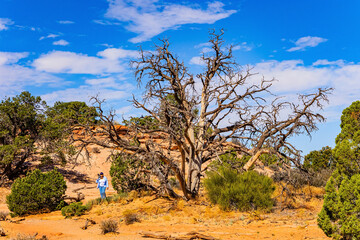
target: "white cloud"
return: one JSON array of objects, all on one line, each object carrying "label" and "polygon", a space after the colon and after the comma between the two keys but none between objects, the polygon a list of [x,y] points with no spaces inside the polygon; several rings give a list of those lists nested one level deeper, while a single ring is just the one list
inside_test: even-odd
[{"label": "white cloud", "polygon": [[60,24],[74,24],[75,22],[68,20],[61,20],[57,22]]},{"label": "white cloud", "polygon": [[201,43],[194,46],[194,48],[197,48],[210,47],[212,46],[212,43],[208,42],[204,42],[206,43]]},{"label": "white cloud", "polygon": [[234,46],[233,48],[234,52],[236,50],[239,50],[250,51],[254,48],[247,43],[248,42],[244,42],[240,44]]},{"label": "white cloud", "polygon": [[108,48],[98,53],[97,55],[105,58],[115,60],[121,58],[136,58],[140,57],[140,55],[139,51],[135,50],[129,50],[118,48]]},{"label": "white cloud", "polygon": [[44,95],[42,95],[42,99],[51,104],[57,101],[62,101],[66,102],[73,101],[83,101],[88,102],[91,97],[97,96],[101,99],[112,100],[119,100],[129,96],[130,93],[124,88],[123,90],[117,90],[106,88],[100,87],[96,87],[89,85],[84,85],[74,88],[68,88],[64,90],[55,91]]},{"label": "white cloud", "polygon": [[130,117],[141,116],[141,112],[142,114],[146,114],[141,110],[137,109],[130,105],[129,106],[125,106],[115,110],[115,112],[120,122],[123,119],[129,119]]},{"label": "white cloud", "polygon": [[57,41],[55,41],[54,40],[53,45],[65,46],[69,45],[69,42],[65,40],[61,39]]},{"label": "white cloud", "polygon": [[98,19],[97,20],[93,20],[94,23],[102,25],[121,25],[121,24],[116,22],[100,19],[102,20]]},{"label": "white cloud", "polygon": [[113,76],[109,77],[103,78],[97,78],[89,79],[85,80],[85,83],[90,86],[97,87],[107,88],[120,89],[126,89],[127,91],[130,90],[134,89],[134,86],[130,84],[126,83],[123,82],[124,79],[120,76],[115,77]]},{"label": "white cloud", "polygon": [[206,66],[206,64],[202,58],[203,57],[197,56],[193,57],[190,59],[190,64],[202,66]]},{"label": "white cloud", "polygon": [[342,60],[333,61],[328,63],[338,63],[336,64],[322,64],[327,62],[327,60],[318,60],[311,66],[305,66],[301,60],[289,60],[287,61],[270,61],[256,64],[253,71],[259,73],[265,77],[265,79],[270,79],[274,77],[277,81],[273,85],[272,89],[274,93],[281,95],[293,95],[298,93],[311,92],[320,87],[334,87],[334,92],[329,96],[330,104],[325,108],[326,114],[332,120],[338,120],[341,115],[342,110],[354,101],[359,99],[360,85],[360,63],[356,64],[346,63]]},{"label": "white cloud", "polygon": [[279,81],[274,84],[273,89],[277,92],[301,92],[308,89],[311,89],[322,86],[327,84],[330,76],[327,76],[327,69],[311,67],[304,66],[303,61],[301,60],[288,60],[279,62],[275,60],[256,64],[254,70],[254,71],[259,73],[265,77],[265,79],[270,79],[274,78]]},{"label": "white cloud", "polygon": [[0,31],[5,30],[7,30],[9,25],[15,24],[14,23],[11,19],[5,18],[0,18]]},{"label": "white cloud", "polygon": [[[30,87],[51,87],[47,91],[54,87],[58,88],[63,87],[67,87],[68,82],[52,74],[44,72],[42,69],[26,65],[27,62],[18,62],[22,59],[28,57],[29,53],[5,52],[0,52],[0,96],[8,96],[14,95]],[[54,91],[43,95],[43,99],[51,104],[57,101],[72,101],[76,100],[87,101],[93,96],[98,95],[102,98],[112,101],[117,101],[125,97],[129,97],[131,93],[136,87],[131,84],[127,83],[122,75],[118,74],[112,74],[108,77],[103,77],[86,79],[82,85]],[[60,68],[52,72],[61,72],[63,67],[69,66],[61,61],[70,61],[69,65],[74,65],[72,69],[64,70],[64,72],[70,72],[75,73],[80,72],[85,69],[85,64],[91,70],[89,74],[101,74],[107,70],[114,70],[124,69],[119,64],[119,59],[115,59],[116,57],[126,59],[134,54],[131,50],[116,51],[119,49],[111,49],[108,51],[104,51],[97,53],[109,58],[97,57],[91,57],[84,55],[66,52],[50,52],[50,56],[47,60],[41,59],[45,62],[49,60],[47,67],[51,67],[52,64],[59,64]],[[65,59],[57,58],[59,53]],[[38,60],[45,56],[44,55],[37,59]]]},{"label": "white cloud", "polygon": [[208,4],[206,9],[202,9],[199,7],[194,7],[177,4],[162,4],[155,0],[109,0],[109,7],[105,16],[119,21],[128,23],[126,29],[139,35],[129,40],[134,43],[137,43],[149,40],[153,37],[163,32],[171,29],[175,29],[185,24],[212,24],[217,21],[228,17],[237,11],[233,10],[225,10],[223,3],[216,1]]},{"label": "white cloud", "polygon": [[38,70],[43,71],[54,73],[68,73],[91,74],[99,74],[115,72],[120,72],[124,70],[123,66],[117,61],[113,61],[105,58],[100,58],[72,52],[58,51],[54,51],[47,54],[41,56],[33,62],[33,66]]},{"label": "white cloud", "polygon": [[47,36],[43,36],[38,39],[41,40],[49,38],[55,38],[59,36],[58,34],[48,34]]},{"label": "white cloud", "polygon": [[16,94],[23,90],[27,86],[42,86],[45,84],[50,84],[59,83],[60,79],[54,76],[47,73],[43,73],[35,70],[29,67],[23,66],[18,63],[19,60],[27,57],[29,53],[4,52],[0,52],[0,95],[2,96]]},{"label": "white cloud", "polygon": [[73,101],[83,101],[88,102],[91,97],[97,96],[101,99],[105,99],[109,101],[119,100],[130,96],[131,91],[135,89],[133,85],[123,81],[120,76],[120,79],[116,77],[107,77],[105,78],[97,78],[89,79],[85,80],[85,84],[81,85],[77,87],[69,88],[63,90],[59,90],[43,95],[42,98],[46,101],[50,103],[54,103],[56,101],[66,101],[64,102]]},{"label": "white cloud", "polygon": [[306,37],[302,37],[298,39],[295,43],[295,47],[293,47],[287,50],[289,52],[297,51],[301,50],[305,50],[308,47],[315,47],[321,43],[326,42],[327,40],[327,39],[319,37],[307,36]]},{"label": "white cloud", "polygon": [[[200,53],[203,54],[205,54],[214,51],[210,42],[204,42],[206,43],[201,43],[194,46],[194,48],[198,49],[201,48]],[[234,51],[241,50],[246,51],[250,51],[254,48],[251,46],[246,42],[242,42],[241,44],[233,45],[233,46],[232,50]],[[206,65],[202,62],[201,57],[197,56],[198,57],[193,57],[190,61],[191,64],[200,65]],[[226,51],[224,46],[223,50]]]},{"label": "white cloud", "polygon": [[138,55],[137,51],[121,49],[119,48],[109,48],[97,53],[97,56],[89,56],[85,54],[63,51],[55,51],[42,55],[37,59],[33,62],[33,66],[38,70],[43,71],[54,73],[68,73],[91,74],[95,74],[118,73],[125,71],[127,66],[122,60],[127,60],[130,58],[137,57]]},{"label": "white cloud", "polygon": [[30,54],[26,52],[0,52],[0,65],[10,64],[18,62],[20,59],[25,58]]},{"label": "white cloud", "polygon": [[337,66],[343,66],[345,65],[345,61],[344,60],[330,61],[329,61],[325,59],[322,59],[318,60],[311,65],[316,66],[332,66],[330,65]]}]

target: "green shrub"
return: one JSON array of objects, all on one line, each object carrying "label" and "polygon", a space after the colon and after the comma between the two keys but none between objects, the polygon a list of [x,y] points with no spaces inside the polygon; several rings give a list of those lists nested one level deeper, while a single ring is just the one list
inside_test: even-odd
[{"label": "green shrub", "polygon": [[69,205],[62,208],[61,211],[62,215],[66,217],[66,218],[74,216],[80,216],[84,214],[86,210],[88,210],[86,206],[82,205],[81,201],[76,203],[72,203]]},{"label": "green shrub", "polygon": [[60,205],[64,203],[63,198],[67,187],[63,176],[55,169],[49,172],[43,173],[38,169],[28,173],[24,178],[17,178],[12,186],[11,193],[7,197],[7,202],[9,209],[15,216],[18,215],[20,216],[30,214],[55,210]]},{"label": "green shrub", "polygon": [[323,207],[318,217],[318,225],[323,230],[326,235],[335,239],[360,239],[360,219],[359,215],[360,211],[360,174],[353,175],[350,179],[345,175],[338,174],[337,170],[329,180],[325,188],[326,192]]},{"label": "green shrub", "polygon": [[113,155],[113,159],[110,171],[110,174],[112,178],[112,185],[115,190],[119,193],[125,192],[129,192],[133,190],[139,191],[140,190],[149,190],[150,175],[143,170],[147,170],[147,167],[144,162],[139,160],[135,155],[127,154],[119,154],[114,156]]},{"label": "green shrub", "polygon": [[209,198],[212,203],[217,204],[224,210],[230,210],[237,209],[242,211],[259,209],[268,210],[274,205],[271,196],[275,189],[272,179],[253,171],[243,172],[245,173],[239,173],[229,167],[222,167],[215,171],[207,172],[207,178],[205,178],[204,183]]}]

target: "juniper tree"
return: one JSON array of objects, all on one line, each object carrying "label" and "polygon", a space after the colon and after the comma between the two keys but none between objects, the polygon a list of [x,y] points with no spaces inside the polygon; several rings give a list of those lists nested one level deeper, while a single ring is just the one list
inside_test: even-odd
[{"label": "juniper tree", "polygon": [[24,92],[12,98],[6,98],[0,102],[0,186],[8,180],[13,180],[26,170],[30,163],[41,159],[60,160],[64,163],[67,159],[80,157],[78,153],[72,144],[71,134],[75,125],[80,122],[94,123],[95,113],[96,112],[94,108],[87,107],[85,103],[76,102],[68,103],[56,103],[54,107],[50,107],[39,97],[32,96],[29,92]]},{"label": "juniper tree", "polygon": [[359,239],[360,235],[360,219],[359,215],[360,209],[360,198],[359,194],[360,190],[360,149],[359,145],[360,141],[360,101],[355,101],[348,107],[343,110],[341,118],[341,131],[336,138],[335,142],[336,144],[333,153],[334,160],[336,167],[331,177],[328,181],[325,189],[326,193],[323,207],[318,217],[318,225],[323,230],[326,235],[335,239]]}]

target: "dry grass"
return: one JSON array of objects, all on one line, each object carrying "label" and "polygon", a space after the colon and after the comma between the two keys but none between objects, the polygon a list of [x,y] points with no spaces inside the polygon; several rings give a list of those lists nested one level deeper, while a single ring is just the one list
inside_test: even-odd
[{"label": "dry grass", "polygon": [[92,150],[92,152],[97,154],[101,153],[101,151],[99,147],[93,147]]},{"label": "dry grass", "polygon": [[101,222],[100,227],[100,228],[102,232],[102,234],[111,233],[117,233],[118,227],[118,222],[114,220],[110,219],[106,220],[105,220]]},{"label": "dry grass", "polygon": [[42,237],[38,238],[36,238],[36,235],[27,235],[19,234],[14,238],[9,239],[12,240],[48,240],[48,239],[44,234]]},{"label": "dry grass", "polygon": [[283,188],[280,184],[276,184],[276,189],[273,196],[276,201],[276,205],[282,209],[286,208],[289,209],[298,209],[305,208],[303,209],[313,210],[317,208],[321,203],[324,196],[325,192],[324,188],[320,187],[308,186],[304,186],[300,188],[295,188],[290,185],[286,186],[287,190],[283,190]]},{"label": "dry grass", "polygon": [[164,215],[166,216],[163,216],[163,220],[166,221],[170,221],[171,219],[172,218],[168,215]]},{"label": "dry grass", "polygon": [[134,211],[130,210],[127,210],[123,212],[124,220],[125,220],[125,224],[128,225],[132,224],[136,222],[141,222],[138,216]]},{"label": "dry grass", "polygon": [[5,221],[6,220],[8,215],[9,215],[9,212],[1,211],[0,212],[0,221]]}]

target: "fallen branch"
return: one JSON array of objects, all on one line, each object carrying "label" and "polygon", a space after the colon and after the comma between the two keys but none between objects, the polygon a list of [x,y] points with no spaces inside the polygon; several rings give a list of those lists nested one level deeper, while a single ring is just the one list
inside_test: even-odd
[{"label": "fallen branch", "polygon": [[66,200],[69,200],[77,202],[79,202],[84,199],[85,199],[85,195],[83,193],[79,192],[77,193],[77,197],[72,197],[67,195],[63,198]]},{"label": "fallen branch", "polygon": [[20,222],[25,220],[25,218],[23,218],[16,220],[12,220],[8,218],[5,220],[11,223],[19,224]]},{"label": "fallen branch", "polygon": [[6,236],[6,234],[4,229],[0,227],[0,236]]},{"label": "fallen branch", "polygon": [[163,234],[156,234],[149,232],[141,232],[142,237],[147,238],[161,239],[168,240],[193,240],[197,239],[202,240],[218,240],[217,238],[210,236],[206,235],[193,231],[194,232],[190,232],[184,235],[178,236],[174,236]]},{"label": "fallen branch", "polygon": [[72,190],[72,192],[76,192],[75,193],[79,191],[79,190],[86,189],[92,189],[97,187],[95,186],[89,187],[85,185],[85,186]]},{"label": "fallen branch", "polygon": [[86,230],[89,226],[97,224],[96,223],[94,220],[90,219],[86,219],[85,225],[82,227],[81,228],[81,229]]}]

